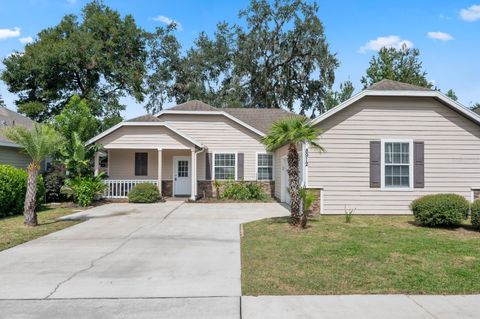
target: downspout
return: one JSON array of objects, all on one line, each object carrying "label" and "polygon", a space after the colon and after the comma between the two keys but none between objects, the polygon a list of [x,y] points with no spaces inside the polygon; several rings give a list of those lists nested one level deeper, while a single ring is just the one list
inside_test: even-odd
[{"label": "downspout", "polygon": [[197,166],[198,160],[197,155],[205,151],[206,149],[206,148],[203,144],[198,151],[194,152],[195,158],[195,180],[194,195],[195,201],[196,201],[198,194],[198,185]]}]

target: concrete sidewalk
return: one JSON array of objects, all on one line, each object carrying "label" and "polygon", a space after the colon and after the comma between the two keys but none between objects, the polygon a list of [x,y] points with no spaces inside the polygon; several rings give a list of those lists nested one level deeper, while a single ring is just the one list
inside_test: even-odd
[{"label": "concrete sidewalk", "polygon": [[29,319],[56,318],[78,319],[82,318],[97,319],[111,318],[115,319],[124,318],[147,319],[160,318],[164,319],[185,318],[212,319],[297,319],[351,319],[436,319],[449,319],[480,318],[478,307],[480,303],[480,296],[476,295],[464,296],[417,296],[395,295],[350,295],[346,296],[301,296],[219,297],[179,298],[144,298],[122,299],[58,299],[36,300],[0,300],[0,318],[25,318]]}]

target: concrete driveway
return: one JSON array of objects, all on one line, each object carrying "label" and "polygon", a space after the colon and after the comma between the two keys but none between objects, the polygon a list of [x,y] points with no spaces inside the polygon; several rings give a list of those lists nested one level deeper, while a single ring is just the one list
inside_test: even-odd
[{"label": "concrete driveway", "polygon": [[[0,310],[12,309],[12,317],[17,310],[24,314],[26,304],[36,310],[31,314],[32,318],[39,317],[42,309],[57,309],[56,304],[66,305],[65,299],[71,304],[81,299],[83,304],[91,304],[94,310],[100,299],[117,299],[134,300],[137,307],[131,306],[126,308],[150,309],[141,305],[146,299],[161,298],[151,302],[153,310],[164,309],[166,318],[169,309],[174,319],[180,315],[176,310],[193,309],[199,318],[238,318],[241,291],[240,238],[240,223],[268,217],[287,215],[288,211],[278,203],[244,204],[188,204],[177,200],[164,203],[147,205],[133,204],[111,204],[94,208],[74,215],[75,218],[89,218],[85,222],[13,248],[0,253]],[[106,302],[119,309],[118,302]],[[185,302],[189,307],[178,307]],[[65,307],[71,310],[78,307]],[[24,299],[34,300],[26,303]],[[119,313],[121,318],[126,313]]]}]

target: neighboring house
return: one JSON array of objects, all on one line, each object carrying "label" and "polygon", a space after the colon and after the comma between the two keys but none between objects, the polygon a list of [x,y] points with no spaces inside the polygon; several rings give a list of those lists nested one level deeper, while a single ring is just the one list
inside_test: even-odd
[{"label": "neighboring house", "polygon": [[7,127],[15,125],[22,126],[31,129],[34,122],[28,118],[17,113],[4,107],[0,107],[0,164],[5,164],[14,166],[20,168],[25,169],[31,161],[29,156],[22,152],[22,148],[18,145],[14,143],[7,138],[1,132]]},{"label": "neighboring house", "polygon": [[[422,195],[447,192],[460,194],[471,200],[480,194],[480,160],[480,119],[478,115],[437,91],[384,79],[315,119],[313,123],[324,131],[318,142],[327,150],[323,153],[300,144],[301,172],[301,184],[318,194],[313,210],[327,214],[343,214],[346,208],[360,214],[408,214],[411,201]],[[265,190],[283,202],[289,202],[287,167],[287,145],[271,153],[266,152],[261,140],[275,120],[294,114],[278,109],[217,109],[199,101],[191,101],[153,115],[147,115],[121,123],[93,138],[87,143],[101,143],[108,154],[108,197],[124,197],[135,183],[147,181],[158,184],[165,196],[187,195],[194,199],[202,195],[212,196],[212,181],[228,179],[261,182]],[[96,156],[96,172],[99,170],[99,157]]]}]

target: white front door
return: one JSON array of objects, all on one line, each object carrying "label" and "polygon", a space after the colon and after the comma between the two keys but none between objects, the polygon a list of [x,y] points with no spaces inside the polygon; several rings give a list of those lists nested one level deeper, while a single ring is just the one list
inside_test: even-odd
[{"label": "white front door", "polygon": [[287,156],[283,156],[281,162],[282,175],[281,178],[281,201],[290,204],[289,184],[288,167],[288,163]]},{"label": "white front door", "polygon": [[187,156],[175,156],[173,159],[173,193],[174,196],[179,195],[191,195],[191,158]]}]

